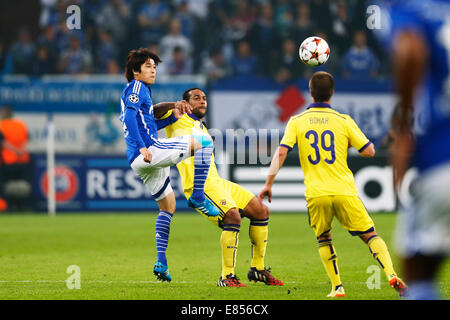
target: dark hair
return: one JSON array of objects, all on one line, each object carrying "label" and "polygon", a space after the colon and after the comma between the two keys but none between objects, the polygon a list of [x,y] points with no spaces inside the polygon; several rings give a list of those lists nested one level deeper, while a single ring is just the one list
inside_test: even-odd
[{"label": "dark hair", "polygon": [[333,94],[334,90],[334,80],[333,76],[329,73],[322,71],[320,71],[313,74],[310,80],[310,88],[312,96],[316,102],[324,102],[329,100]]},{"label": "dark hair", "polygon": [[193,88],[188,89],[184,92],[182,96],[183,100],[188,101],[189,101],[190,97],[190,92],[193,90],[199,90],[203,91],[203,89],[197,87],[193,87]]},{"label": "dark hair", "polygon": [[141,71],[141,66],[149,59],[153,59],[156,65],[163,61],[157,55],[146,48],[141,48],[137,50],[131,50],[128,54],[126,62],[125,72],[125,76],[130,83],[134,78],[133,71]]}]

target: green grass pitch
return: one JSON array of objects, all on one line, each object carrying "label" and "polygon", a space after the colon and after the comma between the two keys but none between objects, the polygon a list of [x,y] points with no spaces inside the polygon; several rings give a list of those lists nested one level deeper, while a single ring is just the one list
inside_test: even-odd
[{"label": "green grass pitch", "polygon": [[[269,238],[265,261],[267,266],[271,266],[273,274],[285,282],[284,286],[272,287],[259,283],[250,283],[247,278],[251,250],[248,233],[249,219],[243,219],[240,236],[236,272],[248,288],[222,288],[215,286],[221,270],[220,230],[198,214],[177,212],[172,221],[168,255],[169,267],[173,280],[170,284],[157,281],[151,271],[155,262],[154,227],[156,214],[131,213],[111,214],[106,213],[90,214],[59,214],[53,218],[40,214],[3,214],[0,218],[0,299],[127,299],[172,300],[314,300],[325,299],[330,290],[329,281],[320,260],[314,235],[308,224],[308,214],[271,213],[269,228]],[[390,288],[383,273],[371,256],[367,247],[360,239],[351,236],[335,221],[333,238],[339,260],[340,273],[347,295],[346,299],[359,300],[385,300],[398,299],[396,292]],[[401,268],[392,244],[395,221],[395,213],[373,213],[372,217],[378,232],[385,240],[389,247],[397,270],[401,276]],[[439,283],[445,298],[449,298],[450,264],[448,259],[439,273]],[[65,281],[72,275],[66,272],[71,264],[80,267],[80,289],[69,289]],[[379,270],[380,287],[369,289],[366,282],[372,275],[374,280]]]}]

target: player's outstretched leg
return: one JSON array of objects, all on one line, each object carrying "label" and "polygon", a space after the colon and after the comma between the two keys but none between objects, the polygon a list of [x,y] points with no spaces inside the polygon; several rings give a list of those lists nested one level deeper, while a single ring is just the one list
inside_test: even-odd
[{"label": "player's outstretched leg", "polygon": [[374,231],[373,232],[360,236],[362,240],[366,242],[369,248],[370,252],[374,258],[380,265],[385,273],[391,287],[397,291],[400,296],[404,296],[406,294],[407,288],[406,284],[402,280],[396,273],[393,267],[392,261],[387,247],[383,239]]},{"label": "player's outstretched leg", "polygon": [[157,261],[155,264],[153,272],[158,279],[164,281],[170,282],[172,279],[168,269],[168,265],[166,256],[166,252],[168,244],[169,239],[170,227],[171,220],[173,216],[170,212],[161,210],[157,218],[155,226],[156,249],[157,253]]},{"label": "player's outstretched leg", "polygon": [[204,187],[208,174],[211,161],[211,157],[214,149],[212,140],[209,136],[198,134],[200,135],[193,135],[192,151],[194,152],[193,158],[194,162],[194,171],[193,192],[191,196],[188,200],[189,206],[199,210],[207,216],[218,216],[220,212],[205,196]]}]

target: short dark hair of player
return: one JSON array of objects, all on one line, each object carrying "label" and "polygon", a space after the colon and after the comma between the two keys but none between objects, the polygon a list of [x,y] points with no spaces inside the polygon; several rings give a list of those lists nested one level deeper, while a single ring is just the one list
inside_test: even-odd
[{"label": "short dark hair of player", "polygon": [[193,88],[188,89],[184,92],[182,96],[183,100],[188,101],[189,101],[190,97],[190,92],[193,90],[199,90],[203,91],[203,89],[197,87],[193,87]]},{"label": "short dark hair of player", "polygon": [[125,72],[125,76],[130,83],[134,78],[133,71],[141,72],[141,66],[149,59],[153,59],[156,65],[162,61],[159,56],[152,52],[146,48],[142,48],[135,50],[131,50],[128,54],[126,62]]},{"label": "short dark hair of player", "polygon": [[316,102],[324,102],[329,100],[333,94],[334,90],[334,80],[333,76],[329,73],[322,71],[320,71],[313,74],[310,80],[310,86],[311,94],[315,101]]}]

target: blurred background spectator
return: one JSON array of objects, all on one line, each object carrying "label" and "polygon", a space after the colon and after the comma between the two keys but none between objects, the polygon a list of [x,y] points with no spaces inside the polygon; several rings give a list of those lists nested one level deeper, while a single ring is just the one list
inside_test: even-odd
[{"label": "blurred background spectator", "polygon": [[2,133],[4,140],[1,153],[3,163],[7,165],[18,163],[29,163],[29,155],[27,150],[28,136],[28,131],[25,122],[13,117],[13,110],[11,106],[2,106],[0,110],[0,132]]},{"label": "blurred background spectator", "polygon": [[96,49],[95,60],[95,71],[98,73],[108,73],[111,64],[115,66],[118,59],[118,52],[117,43],[113,41],[111,33],[107,30],[99,30],[98,35],[98,45]]},{"label": "blurred background spectator", "polygon": [[294,22],[294,16],[293,11],[294,5],[292,1],[286,0],[276,0],[275,5],[275,19],[278,30],[281,37],[285,38],[290,36],[289,32]]},{"label": "blurred background spectator", "polygon": [[13,117],[13,110],[11,106],[2,106],[0,109],[0,133],[2,138],[1,151],[0,182],[0,197],[6,201],[8,208],[14,211],[22,211],[30,205],[29,198],[31,191],[30,181],[31,177],[31,171],[30,156],[27,147],[29,138],[26,123],[19,119]]},{"label": "blurred background spectator", "polygon": [[380,65],[378,60],[373,52],[367,45],[367,41],[365,32],[361,30],[357,30],[354,34],[353,43],[352,47],[346,52],[343,58],[342,67],[343,68],[342,75],[346,78],[358,79],[373,78],[377,77]]},{"label": "blurred background spectator", "polygon": [[92,56],[90,52],[81,47],[80,40],[78,36],[73,35],[70,39],[69,47],[61,53],[61,57],[59,63],[58,68],[60,72],[68,74],[84,74],[88,73],[92,71]]},{"label": "blurred background spectator", "polygon": [[208,81],[213,82],[231,76],[232,72],[232,68],[231,67],[226,60],[221,50],[220,49],[216,49],[212,51],[211,55],[204,59],[202,67],[200,72],[207,76]]},{"label": "blurred background spectator", "polygon": [[237,44],[236,55],[232,58],[231,62],[231,66],[233,71],[233,75],[238,76],[248,76],[253,75],[259,73],[259,62],[257,57],[252,53],[250,45],[247,41],[243,40]]},{"label": "blurred background spectator", "polygon": [[[279,34],[274,20],[274,16],[272,4],[269,2],[263,2],[259,8],[259,16],[248,33],[248,37],[252,50],[260,62],[269,62],[274,57],[275,51],[278,51],[281,47],[281,38]],[[270,73],[269,63],[261,63],[263,75],[269,75]]]},{"label": "blurred background spectator", "polygon": [[174,18],[170,23],[169,33],[161,38],[159,45],[161,53],[161,59],[165,59],[169,58],[172,54],[175,48],[178,47],[182,51],[184,55],[189,56],[191,55],[191,51],[192,45],[190,40],[186,36],[182,34],[182,26],[180,21]]},{"label": "blurred background spectator", "polygon": [[49,51],[48,47],[42,45],[37,48],[36,53],[36,59],[34,59],[32,66],[31,65],[33,75],[37,75],[52,74],[56,72],[55,58],[51,56],[51,54]]},{"label": "blurred background spectator", "polygon": [[110,0],[112,1],[107,1],[96,17],[96,24],[104,30],[109,30],[111,34],[113,40],[118,46],[122,45],[126,43],[126,38],[128,34],[128,27],[130,20],[131,16],[129,4],[125,1],[121,0]]},{"label": "blurred background spectator", "polygon": [[296,8],[296,17],[294,22],[291,27],[289,32],[289,36],[294,39],[305,39],[310,36],[312,36],[314,31],[318,28],[316,24],[311,17],[310,5],[304,2],[299,4]]},{"label": "blurred background spectator", "polygon": [[32,41],[29,33],[27,29],[23,28],[19,30],[17,40],[13,43],[10,51],[12,62],[13,73],[24,74],[31,73],[30,62],[34,60],[35,56],[35,45]]},{"label": "blurred background spectator", "polygon": [[196,18],[194,14],[189,11],[188,4],[187,0],[179,0],[175,2],[175,11],[173,15],[174,19],[178,20],[181,25],[181,33],[192,42],[194,41]]},{"label": "blurred background spectator", "polygon": [[43,29],[43,33],[38,37],[36,43],[38,47],[37,52],[36,60],[34,65],[33,74],[39,75],[49,73],[57,73],[57,62],[59,58],[59,50],[56,35],[56,30],[54,25],[46,25]]},{"label": "blurred background spectator", "polygon": [[347,49],[351,44],[350,40],[352,28],[351,27],[351,22],[348,15],[348,6],[343,2],[337,5],[336,10],[336,14],[334,17],[332,27],[332,35],[335,40],[334,42],[338,48],[339,51],[343,51]]},{"label": "blurred background spectator", "polygon": [[299,64],[298,53],[298,49],[296,44],[293,39],[288,38],[283,41],[282,47],[282,51],[271,64],[273,68],[272,74],[275,80],[279,83],[284,83],[300,78],[304,73],[306,69],[306,65],[301,62]]},{"label": "blurred background spectator", "polygon": [[167,25],[170,19],[170,12],[169,7],[166,2],[164,2],[157,0],[146,0],[141,6],[138,13],[138,24],[141,29],[140,36],[140,41],[146,43],[159,41],[164,35],[166,33]]},{"label": "blurred background spectator", "polygon": [[12,67],[11,56],[9,52],[8,53],[3,44],[3,43],[0,42],[0,75],[5,74],[7,74],[11,73]]},{"label": "blurred background spectator", "polygon": [[171,57],[167,61],[167,70],[170,75],[188,75],[193,73],[193,65],[192,60],[182,47],[177,46],[173,49]]}]

